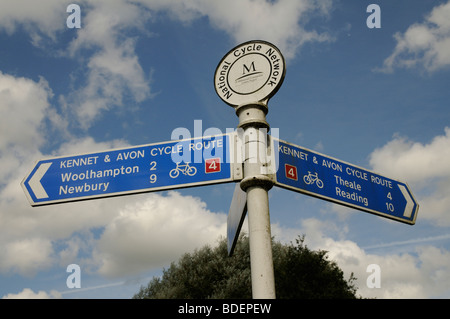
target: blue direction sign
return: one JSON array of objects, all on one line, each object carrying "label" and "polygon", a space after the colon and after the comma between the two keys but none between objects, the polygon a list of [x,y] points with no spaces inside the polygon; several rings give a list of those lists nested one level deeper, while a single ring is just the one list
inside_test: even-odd
[{"label": "blue direction sign", "polygon": [[35,206],[106,197],[187,187],[230,182],[234,181],[230,152],[231,134],[224,134],[207,137],[203,137],[159,143],[93,153],[47,159],[38,161],[27,177],[23,180],[22,185],[31,205]]},{"label": "blue direction sign", "polygon": [[278,186],[316,197],[395,220],[409,224],[414,224],[417,216],[419,206],[409,188],[407,184],[383,176],[359,167],[277,139],[273,139],[275,148],[278,152],[276,182]]}]

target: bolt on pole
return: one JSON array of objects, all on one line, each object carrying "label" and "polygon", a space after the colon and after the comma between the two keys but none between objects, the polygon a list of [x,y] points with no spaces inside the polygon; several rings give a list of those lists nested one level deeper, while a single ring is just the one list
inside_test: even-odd
[{"label": "bolt on pole", "polygon": [[240,184],[241,188],[247,193],[247,204],[249,231],[252,293],[254,299],[275,299],[275,285],[272,254],[272,245],[268,195],[268,191],[273,185],[272,179],[265,175],[267,163],[267,133],[269,129],[269,125],[265,119],[268,109],[266,103],[254,103],[239,106],[235,111],[239,118],[239,124],[238,128],[243,132],[244,154],[244,177]]}]

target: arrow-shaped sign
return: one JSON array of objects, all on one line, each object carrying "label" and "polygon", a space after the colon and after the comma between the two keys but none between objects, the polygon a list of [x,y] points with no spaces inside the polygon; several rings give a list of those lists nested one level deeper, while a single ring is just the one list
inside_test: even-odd
[{"label": "arrow-shaped sign", "polygon": [[32,206],[44,205],[138,193],[229,182],[241,179],[238,175],[241,171],[235,172],[235,165],[230,160],[234,155],[234,133],[159,143],[93,153],[62,157],[57,157],[39,161],[23,181],[22,186]]},{"label": "arrow-shaped sign", "polygon": [[412,194],[407,184],[381,175],[334,158],[273,138],[277,164],[276,185],[285,188],[364,211],[409,224],[414,224],[417,216],[419,206]]}]

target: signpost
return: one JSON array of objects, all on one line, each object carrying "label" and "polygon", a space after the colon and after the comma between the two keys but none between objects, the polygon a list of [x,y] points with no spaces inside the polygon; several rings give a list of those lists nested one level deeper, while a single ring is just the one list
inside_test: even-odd
[{"label": "signpost", "polygon": [[247,207],[248,211],[252,290],[253,298],[275,299],[275,287],[272,254],[268,193],[269,189],[273,186],[273,181],[267,176],[263,174],[263,168],[267,163],[266,158],[261,158],[259,154],[266,154],[267,147],[266,143],[269,126],[266,119],[268,101],[278,90],[283,82],[286,70],[284,58],[278,48],[272,44],[264,41],[251,41],[239,45],[232,49],[223,57],[216,69],[214,80],[216,92],[224,102],[235,108],[236,113],[239,118],[238,128],[242,129],[248,139],[244,143],[244,177],[239,186],[247,193]]},{"label": "signpost", "polygon": [[330,201],[336,203],[412,225],[416,220],[418,209],[418,205],[407,184],[403,183],[356,166],[336,159],[277,139],[273,139],[273,145],[278,154],[276,185],[284,188]]},{"label": "signpost", "polygon": [[308,195],[412,225],[416,222],[419,205],[406,184],[316,152],[268,136],[269,126],[266,119],[268,101],[279,89],[284,79],[286,70],[284,58],[278,48],[266,41],[250,41],[237,46],[227,53],[216,68],[214,82],[216,92],[223,101],[234,108],[239,119],[238,128],[245,138],[236,132],[213,136],[179,140],[86,154],[40,160],[22,182],[22,186],[31,205],[36,206],[196,186],[241,181],[236,186],[228,216],[228,252],[231,257],[247,210],[249,227],[252,291],[254,298],[275,298],[275,288],[272,255],[268,192],[274,185]]},{"label": "signpost", "polygon": [[40,160],[22,182],[22,186],[32,206],[36,206],[91,199],[173,189],[178,188],[230,182],[240,178],[233,171],[234,165],[230,160],[233,156],[233,147],[229,147],[232,133],[228,134],[166,142],[86,154]]}]

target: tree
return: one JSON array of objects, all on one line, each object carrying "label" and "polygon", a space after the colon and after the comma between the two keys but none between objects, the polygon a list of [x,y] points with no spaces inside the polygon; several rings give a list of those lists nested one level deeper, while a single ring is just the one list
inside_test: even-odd
[{"label": "tree", "polygon": [[[214,248],[206,246],[192,253],[184,254],[177,263],[172,263],[168,269],[164,269],[162,277],[154,277],[149,283],[147,287],[141,287],[139,292],[132,297],[136,299],[170,299],[174,298],[185,299],[199,299],[212,298],[229,299],[252,298],[251,286],[249,238],[241,235],[232,257],[227,257],[227,244],[225,239],[220,240],[218,245]],[[273,256],[276,287],[276,297],[280,299],[289,298],[303,299],[312,298],[356,298],[355,278],[352,273],[348,280],[344,279],[343,272],[336,263],[327,259],[326,251],[312,251],[304,244],[304,236],[298,238],[295,243],[284,245],[278,242],[272,241]]]}]

